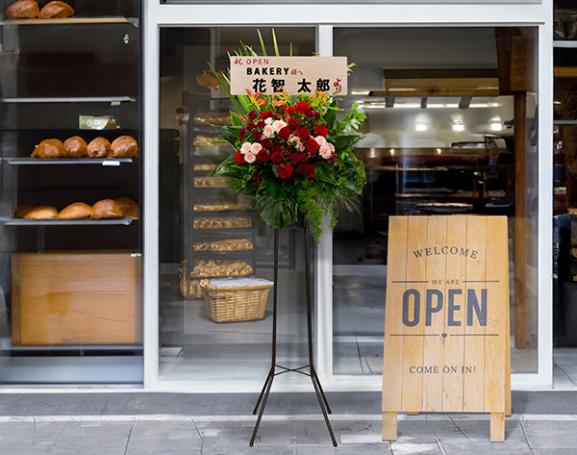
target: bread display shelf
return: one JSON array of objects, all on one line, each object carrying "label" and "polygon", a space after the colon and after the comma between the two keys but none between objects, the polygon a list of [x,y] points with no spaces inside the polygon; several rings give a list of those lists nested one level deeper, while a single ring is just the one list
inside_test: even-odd
[{"label": "bread display shelf", "polygon": [[128,96],[110,96],[106,97],[10,97],[0,98],[0,103],[17,103],[24,104],[47,103],[110,103],[112,104],[129,102],[131,103],[136,101],[136,98]]},{"label": "bread display shelf", "polygon": [[135,162],[135,158],[55,158],[51,159],[27,157],[19,157],[17,158],[5,158],[4,160],[7,164],[16,166],[29,165],[96,165],[116,167],[122,164],[131,164]]},{"label": "bread display shelf", "polygon": [[4,225],[11,226],[91,226],[112,225],[129,226],[139,218],[127,218],[107,219],[95,220],[91,219],[73,220],[51,219],[46,219],[44,220],[11,218],[3,221]]},{"label": "bread display shelf", "polygon": [[56,351],[77,352],[79,353],[89,351],[112,351],[116,352],[127,351],[134,352],[143,350],[143,346],[140,344],[109,344],[95,345],[79,344],[77,345],[36,345],[14,346],[10,346],[10,351],[16,352],[21,351],[28,352],[33,351],[37,352]]},{"label": "bread display shelf", "polygon": [[577,119],[569,119],[565,120],[561,119],[556,119],[558,120],[554,120],[553,124],[555,125],[566,126],[577,126]]},{"label": "bread display shelf", "polygon": [[130,24],[136,27],[140,26],[138,18],[129,18],[120,16],[110,17],[82,17],[74,16],[76,17],[62,18],[40,19],[26,19],[8,20],[0,21],[0,25],[32,26],[36,26],[40,25],[44,26],[65,25],[100,24]]}]

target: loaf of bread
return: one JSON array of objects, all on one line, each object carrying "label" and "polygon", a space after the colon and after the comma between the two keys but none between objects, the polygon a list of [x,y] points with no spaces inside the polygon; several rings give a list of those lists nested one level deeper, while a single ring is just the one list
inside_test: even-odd
[{"label": "loaf of bread", "polygon": [[208,212],[223,211],[227,211],[250,210],[253,206],[248,202],[232,202],[222,201],[224,202],[209,203],[211,202],[195,203],[192,210],[197,211],[204,211]]},{"label": "loaf of bread", "polygon": [[133,200],[127,197],[122,197],[115,200],[119,207],[123,217],[127,217],[138,218],[139,214],[139,205]]},{"label": "loaf of bread", "polygon": [[231,228],[246,228],[251,227],[252,221],[250,217],[203,217],[201,218],[196,218],[193,222],[193,227],[196,229],[208,229]]},{"label": "loaf of bread", "polygon": [[195,115],[193,122],[198,125],[208,125],[227,126],[232,124],[231,121],[229,112],[225,111],[208,111],[206,112],[200,112]]},{"label": "loaf of bread", "polygon": [[110,143],[106,138],[102,137],[97,137],[90,142],[87,147],[87,153],[90,158],[104,158],[108,157],[111,151],[111,147]]},{"label": "loaf of bread", "polygon": [[39,17],[40,11],[37,1],[33,0],[19,0],[15,2],[10,4],[5,10],[5,19],[33,19]]},{"label": "loaf of bread", "polygon": [[111,150],[110,157],[117,158],[136,157],[138,153],[138,144],[136,140],[132,137],[127,135],[123,135],[115,139],[110,146]]},{"label": "loaf of bread", "polygon": [[214,89],[215,90],[219,88],[219,84],[217,78],[211,73],[205,70],[202,74],[198,74],[196,77],[196,80],[199,85],[210,89]]},{"label": "loaf of bread", "polygon": [[191,273],[191,277],[217,277],[240,276],[249,275],[253,273],[253,269],[249,264],[242,260],[229,260],[201,259],[196,261],[193,269]]},{"label": "loaf of bread", "polygon": [[58,213],[58,218],[68,220],[86,219],[92,217],[93,210],[91,206],[83,202],[76,202],[69,205],[63,209]]},{"label": "loaf of bread", "polygon": [[36,146],[34,151],[31,156],[33,157],[50,159],[55,158],[61,158],[66,156],[63,143],[59,139],[51,138],[42,141]]},{"label": "loaf of bread", "polygon": [[31,209],[26,212],[23,216],[23,218],[28,219],[34,219],[38,220],[43,219],[52,219],[58,217],[58,211],[54,206],[38,206]]},{"label": "loaf of bread", "polygon": [[203,241],[197,242],[193,244],[193,250],[198,252],[205,251],[221,252],[230,251],[244,251],[253,249],[253,244],[250,240],[241,238],[242,239],[227,239],[211,241]]},{"label": "loaf of bread", "polygon": [[72,17],[75,13],[74,9],[68,4],[64,2],[60,1],[50,1],[41,9],[39,14],[39,18],[44,19],[63,18]]},{"label": "loaf of bread", "polygon": [[103,219],[122,218],[123,214],[119,205],[115,200],[109,199],[104,199],[95,203],[92,207],[93,212],[91,217],[94,219]]},{"label": "loaf of bread", "polygon": [[194,187],[199,188],[226,188],[230,187],[230,178],[221,176],[209,176],[205,177],[194,177]]},{"label": "loaf of bread", "polygon": [[65,140],[63,144],[64,152],[67,157],[82,158],[88,156],[87,149],[87,143],[82,137],[78,136],[74,136]]},{"label": "loaf of bread", "polygon": [[193,140],[193,146],[214,146],[225,145],[228,143],[223,140],[219,135],[213,135],[197,134]]},{"label": "loaf of bread", "polygon": [[22,205],[24,206],[20,206],[15,210],[14,217],[17,218],[24,218],[26,214],[35,208],[33,205]]}]

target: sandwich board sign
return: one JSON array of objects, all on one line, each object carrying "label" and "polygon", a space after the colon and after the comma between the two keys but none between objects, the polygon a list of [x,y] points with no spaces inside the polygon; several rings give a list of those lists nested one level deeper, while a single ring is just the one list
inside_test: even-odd
[{"label": "sandwich board sign", "polygon": [[288,95],[305,95],[317,92],[343,96],[347,94],[348,65],[346,57],[278,57],[256,56],[230,56],[230,67],[231,95],[246,95],[247,91],[268,95],[280,94],[284,93]]},{"label": "sandwich board sign", "polygon": [[507,217],[501,216],[454,215],[450,216],[393,216],[389,220],[388,257],[385,322],[382,406],[384,440],[395,440],[397,436],[397,413],[443,412],[490,413],[490,441],[504,441],[505,415],[510,415],[509,293]]}]

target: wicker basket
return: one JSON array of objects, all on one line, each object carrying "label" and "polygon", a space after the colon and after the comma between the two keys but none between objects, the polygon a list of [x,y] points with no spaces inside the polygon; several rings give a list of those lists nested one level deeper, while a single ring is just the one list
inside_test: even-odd
[{"label": "wicker basket", "polygon": [[203,290],[203,296],[207,309],[208,317],[216,322],[230,322],[249,321],[263,319],[265,316],[270,290],[274,284],[270,281],[256,278],[237,278],[235,279],[222,279],[202,280],[200,285]]}]

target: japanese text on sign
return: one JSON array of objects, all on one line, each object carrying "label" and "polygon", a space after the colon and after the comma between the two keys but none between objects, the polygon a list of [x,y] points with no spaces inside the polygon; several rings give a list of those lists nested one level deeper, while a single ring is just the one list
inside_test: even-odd
[{"label": "japanese text on sign", "polygon": [[277,93],[284,93],[291,95],[311,94],[317,92],[323,92],[333,95],[347,95],[347,57],[255,57],[233,56],[230,59],[231,77],[231,94],[236,95],[244,95],[247,91],[269,95]]}]

